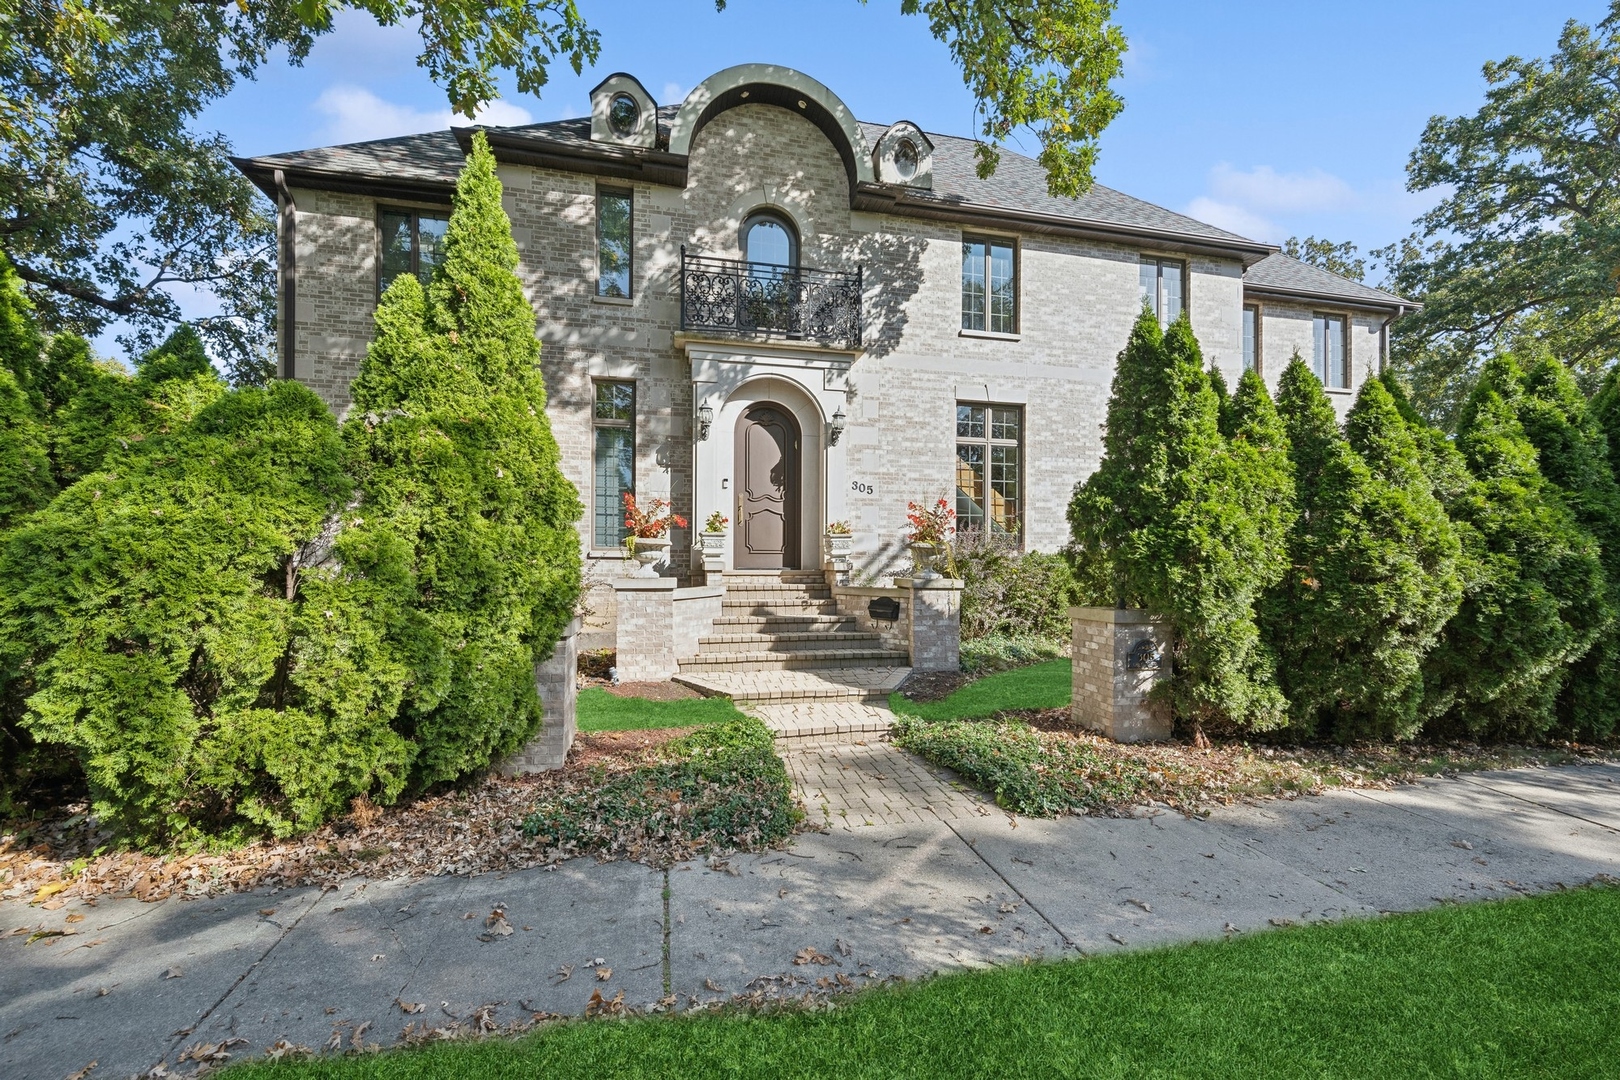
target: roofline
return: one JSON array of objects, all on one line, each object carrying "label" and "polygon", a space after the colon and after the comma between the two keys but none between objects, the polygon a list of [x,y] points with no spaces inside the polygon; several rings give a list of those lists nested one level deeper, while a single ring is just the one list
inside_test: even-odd
[{"label": "roofline", "polygon": [[685,187],[687,182],[687,157],[659,150],[616,145],[563,143],[534,136],[514,134],[508,129],[477,125],[450,129],[463,153],[470,153],[472,137],[477,131],[483,131],[497,160],[501,162],[642,181],[668,186]]},{"label": "roofline", "polygon": [[1352,298],[1338,294],[1243,282],[1244,293],[1254,292],[1266,295],[1374,310],[1394,310],[1397,317],[1422,308],[1420,303],[1391,295],[1387,301],[1380,301],[1369,298]]},{"label": "roofline", "polygon": [[1241,258],[1246,269],[1279,250],[1278,246],[1241,239],[1228,240],[1169,230],[1034,212],[986,204],[924,196],[917,190],[881,184],[861,184],[852,195],[852,209],[1000,228],[1021,225],[1038,234],[1071,236],[1113,242],[1124,240],[1153,240],[1190,253]]},{"label": "roofline", "polygon": [[455,182],[407,178],[376,178],[350,172],[283,165],[265,159],[230,157],[230,161],[273,202],[278,202],[275,177],[278,172],[284,176],[286,186],[346,193],[381,198],[449,205],[455,188]]}]

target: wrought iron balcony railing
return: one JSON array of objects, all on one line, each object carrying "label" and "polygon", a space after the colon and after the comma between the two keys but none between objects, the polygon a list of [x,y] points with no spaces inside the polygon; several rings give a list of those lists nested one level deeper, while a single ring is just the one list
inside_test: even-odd
[{"label": "wrought iron balcony railing", "polygon": [[688,254],[683,245],[681,255],[681,329],[743,335],[770,335],[856,349],[861,345],[862,268],[849,273],[722,259]]}]

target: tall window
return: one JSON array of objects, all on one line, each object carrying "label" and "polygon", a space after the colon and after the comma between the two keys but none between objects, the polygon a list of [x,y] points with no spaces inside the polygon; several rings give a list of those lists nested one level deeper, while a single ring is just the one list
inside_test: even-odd
[{"label": "tall window", "polygon": [[1016,406],[958,404],[957,409],[957,434],[956,495],[957,527],[962,530],[985,530],[998,535],[1017,535],[1021,528],[1022,409]]},{"label": "tall window", "polygon": [[1326,388],[1348,389],[1350,385],[1350,374],[1346,356],[1345,320],[1341,315],[1318,314],[1313,317],[1313,369]]},{"label": "tall window", "polygon": [[632,241],[633,199],[630,192],[599,190],[597,196],[598,267],[597,296],[629,299],[632,295]]},{"label": "tall window", "polygon": [[962,329],[1012,334],[1017,332],[1016,254],[1012,242],[964,236],[962,247]]},{"label": "tall window", "polygon": [[1139,265],[1139,296],[1158,317],[1162,325],[1168,325],[1176,320],[1185,309],[1185,264],[1179,261],[1143,256]]},{"label": "tall window", "polygon": [[434,269],[442,260],[444,239],[448,226],[448,215],[441,212],[400,209],[383,209],[379,215],[380,244],[378,286],[380,296],[400,273],[414,273],[426,287]]},{"label": "tall window", "polygon": [[595,384],[594,418],[593,511],[593,546],[602,549],[620,546],[626,534],[623,495],[634,490],[635,468],[635,383],[600,381]]},{"label": "tall window", "polygon": [[771,211],[762,211],[751,215],[745,220],[741,232],[744,261],[783,267],[796,267],[798,263],[798,247],[796,235],[788,223]]},{"label": "tall window", "polygon": [[1244,370],[1260,371],[1260,316],[1258,306],[1245,306],[1242,310],[1242,362]]}]

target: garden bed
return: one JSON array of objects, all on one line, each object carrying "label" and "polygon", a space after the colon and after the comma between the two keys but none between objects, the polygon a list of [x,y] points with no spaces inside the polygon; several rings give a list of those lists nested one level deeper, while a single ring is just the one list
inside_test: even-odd
[{"label": "garden bed", "polygon": [[1620,748],[1569,743],[1536,746],[1486,745],[1464,742],[1350,746],[1273,746],[1241,741],[1218,742],[1204,749],[1177,742],[1126,745],[1074,728],[1067,708],[1002,712],[992,719],[930,719],[900,714],[893,731],[894,742],[933,764],[948,768],[1012,812],[1038,816],[1081,814],[1124,815],[1135,807],[1157,805],[1192,814],[1251,798],[1291,798],[1335,788],[1387,788],[1427,777],[1493,769],[1616,760]]},{"label": "garden bed", "polygon": [[692,790],[699,790],[705,771],[692,762],[712,767],[723,784],[739,777],[739,760],[713,748],[721,727],[736,742],[735,724],[707,726],[695,746],[684,744],[699,728],[670,728],[579,735],[563,770],[521,777],[483,776],[458,789],[424,796],[382,809],[360,799],[350,814],[298,840],[256,842],[228,851],[162,855],[105,849],[112,839],[79,806],[53,819],[0,825],[0,899],[42,902],[49,909],[71,900],[129,896],[148,901],[268,888],[334,885],[348,878],[414,877],[516,870],[586,854],[661,863],[706,851],[765,846],[787,835],[796,816],[787,775],[757,721],[738,719],[753,737],[748,786],[738,785],[726,816],[703,814],[701,804],[678,816],[678,827],[632,828],[621,816],[616,831],[586,828],[567,841],[525,834],[520,825],[539,806],[601,813],[606,791],[627,802],[639,786],[656,793],[680,765],[687,765]]}]

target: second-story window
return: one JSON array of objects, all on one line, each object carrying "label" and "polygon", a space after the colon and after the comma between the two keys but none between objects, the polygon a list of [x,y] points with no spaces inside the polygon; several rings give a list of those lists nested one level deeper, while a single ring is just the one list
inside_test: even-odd
[{"label": "second-story window", "polygon": [[1018,536],[1021,525],[1022,408],[1016,406],[958,403],[957,410],[956,510],[958,530],[980,530],[1002,536]]},{"label": "second-story window", "polygon": [[626,537],[624,495],[635,490],[635,383],[626,381],[598,381],[594,387],[593,433],[593,546],[601,550],[620,546]]},{"label": "second-story window", "polygon": [[1313,369],[1325,387],[1336,389],[1348,389],[1350,385],[1350,372],[1346,354],[1345,320],[1343,316],[1319,313],[1313,316]]},{"label": "second-story window", "polygon": [[1244,370],[1260,371],[1260,310],[1258,306],[1250,305],[1242,308],[1242,362]]},{"label": "second-story window", "polygon": [[964,236],[962,244],[962,330],[1011,334],[1017,333],[1016,250],[1011,240]]},{"label": "second-story window", "polygon": [[1139,265],[1139,291],[1141,299],[1158,317],[1162,325],[1168,326],[1182,314],[1186,307],[1185,265],[1182,261],[1143,256]]},{"label": "second-story window", "polygon": [[628,299],[632,296],[633,198],[630,192],[599,190],[597,195],[598,272],[597,296]]},{"label": "second-story window", "polygon": [[442,260],[444,239],[448,226],[448,214],[441,212],[390,208],[379,211],[380,237],[378,291],[380,296],[399,274],[414,273],[426,288],[433,272]]}]

